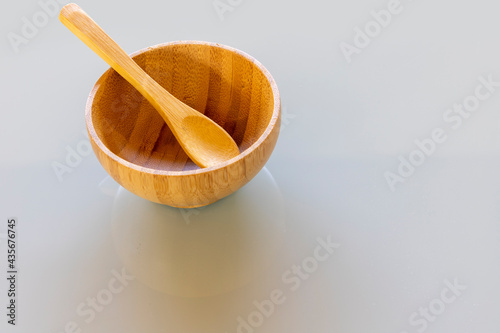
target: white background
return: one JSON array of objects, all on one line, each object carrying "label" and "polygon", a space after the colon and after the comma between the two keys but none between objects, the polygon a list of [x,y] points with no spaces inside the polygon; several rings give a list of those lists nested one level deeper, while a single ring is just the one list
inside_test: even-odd
[{"label": "white background", "polygon": [[[398,14],[348,61],[341,49],[342,42],[355,45],[356,27],[363,29],[374,20],[370,12],[388,9],[389,1],[255,1],[220,0],[232,10],[217,11],[212,0],[172,1],[82,1],[78,3],[128,52],[174,40],[203,40],[232,46],[253,55],[272,73],[280,90],[283,107],[283,130],[265,171],[235,196],[192,214],[148,203],[115,186],[92,154],[82,154],[78,165],[58,179],[52,164],[66,164],[67,149],[87,147],[83,109],[91,87],[108,66],[60,23],[56,16],[48,17],[36,0],[3,1],[0,13],[0,71],[1,113],[0,234],[5,234],[9,216],[18,218],[18,303],[16,328],[6,324],[6,239],[0,239],[0,332],[237,332],[400,333],[405,332],[496,333],[500,332],[500,176],[499,87],[456,130],[442,118],[449,108],[474,94],[480,76],[500,82],[499,7],[495,1],[401,0]],[[406,159],[418,148],[414,141],[428,139],[435,128],[442,128],[447,138],[414,172],[391,189],[384,175],[389,171],[397,175],[400,155]],[[293,290],[286,277],[293,265],[310,264],[319,240],[329,238],[340,246]],[[92,297],[109,295],[109,284],[123,268],[137,275],[91,318],[76,311]],[[286,299],[267,316],[259,315],[253,302],[269,300],[272,290],[282,290]],[[9,40],[13,33],[22,36],[23,16],[32,23],[38,14],[39,30],[16,48]],[[242,328],[237,318],[249,320],[253,313],[256,326]],[[453,294],[446,285],[456,283],[466,288]],[[430,307],[427,318],[420,314]]]}]

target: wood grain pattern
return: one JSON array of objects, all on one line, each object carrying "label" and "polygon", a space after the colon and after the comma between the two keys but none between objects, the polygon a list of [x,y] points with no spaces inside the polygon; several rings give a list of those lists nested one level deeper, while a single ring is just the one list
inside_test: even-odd
[{"label": "wood grain pattern", "polygon": [[[210,167],[229,160],[239,155],[239,148],[229,134],[220,126],[209,118],[174,97],[157,82],[153,79],[130,58],[117,43],[110,38],[97,23],[92,20],[77,4],[68,4],[62,8],[59,17],[62,23],[103,59],[145,97],[148,101],[159,113],[187,155],[200,167]],[[178,79],[186,79],[185,90],[189,97],[186,101],[198,109],[204,109],[208,92],[207,85],[203,86],[205,73],[192,72],[198,67],[191,67],[185,58],[186,69],[181,67],[182,71],[178,73]],[[195,50],[207,54],[200,54],[200,57],[209,56],[209,50]],[[194,94],[195,89],[200,93]]]},{"label": "wood grain pattern", "polygon": [[261,64],[247,54],[229,47],[205,42],[183,41],[169,43],[147,48],[132,55],[135,62],[163,87],[189,106],[206,115],[226,130],[236,142],[241,153],[234,159],[213,167],[200,169],[185,153],[162,118],[145,98],[113,69],[108,70],[97,82],[88,99],[86,114],[87,127],[93,148],[101,164],[114,179],[128,190],[148,200],[177,207],[198,207],[212,203],[238,190],[254,177],[266,163],[274,148],[279,134],[281,110],[280,98],[277,86],[270,74]]}]

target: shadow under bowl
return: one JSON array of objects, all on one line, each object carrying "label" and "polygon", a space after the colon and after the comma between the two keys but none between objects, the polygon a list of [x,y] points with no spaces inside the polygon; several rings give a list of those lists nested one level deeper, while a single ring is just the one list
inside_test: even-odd
[{"label": "shadow under bowl", "polygon": [[279,134],[281,111],[280,97],[276,83],[270,74],[260,63],[250,56],[233,48],[213,43],[192,41],[181,41],[168,43],[146,48],[131,55],[134,60],[155,80],[174,96],[199,112],[203,113],[225,129],[237,143],[240,153],[237,157],[216,166],[201,169],[189,159],[159,114],[145,98],[113,69],[106,71],[96,83],[87,101],[86,114],[86,124],[93,149],[102,166],[118,183],[131,192],[150,201],[182,208],[200,207],[217,201],[236,191],[247,183],[263,168],[274,148]]}]

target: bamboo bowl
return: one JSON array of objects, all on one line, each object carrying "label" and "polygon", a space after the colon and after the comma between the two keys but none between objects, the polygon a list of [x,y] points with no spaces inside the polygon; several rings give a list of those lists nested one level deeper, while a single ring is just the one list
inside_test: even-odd
[{"label": "bamboo bowl", "polygon": [[150,201],[182,208],[190,208],[204,206],[226,197],[246,184],[263,168],[274,148],[279,134],[281,110],[279,91],[271,75],[260,63],[250,56],[233,48],[213,43],[190,41],[183,41],[163,44],[141,50],[132,54],[132,58],[154,79],[177,98],[212,119],[226,130],[238,144],[240,155],[219,165],[201,169],[188,158],[157,111],[124,79],[112,69],[105,72],[96,83],[87,101],[86,114],[86,124],[93,149],[102,166],[118,183],[131,192]]}]

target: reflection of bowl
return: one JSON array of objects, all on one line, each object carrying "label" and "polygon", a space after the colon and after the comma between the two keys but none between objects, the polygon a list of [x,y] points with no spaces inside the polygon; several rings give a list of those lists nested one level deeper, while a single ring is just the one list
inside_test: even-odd
[{"label": "reflection of bowl", "polygon": [[95,84],[87,102],[86,121],[92,147],[103,167],[122,186],[135,194],[154,202],[185,208],[203,206],[214,202],[236,191],[253,178],[263,167],[272,153],[278,137],[281,111],[279,93],[275,82],[267,70],[258,62],[247,54],[229,47],[211,43],[187,41],[169,43],[147,48],[131,55],[148,74],[176,97],[195,109],[205,114],[219,124],[233,137],[240,149],[240,155],[222,164],[208,168],[200,169],[188,158],[157,111],[124,79],[111,68]]},{"label": "reflection of bowl", "polygon": [[124,266],[138,281],[151,288],[166,294],[184,297],[206,297],[222,294],[238,289],[263,276],[267,271],[279,259],[286,231],[284,204],[280,190],[268,170],[264,168],[250,184],[233,195],[212,205],[196,209],[180,209],[152,203],[136,196],[120,187],[116,193],[112,211],[112,234],[116,250]]}]

